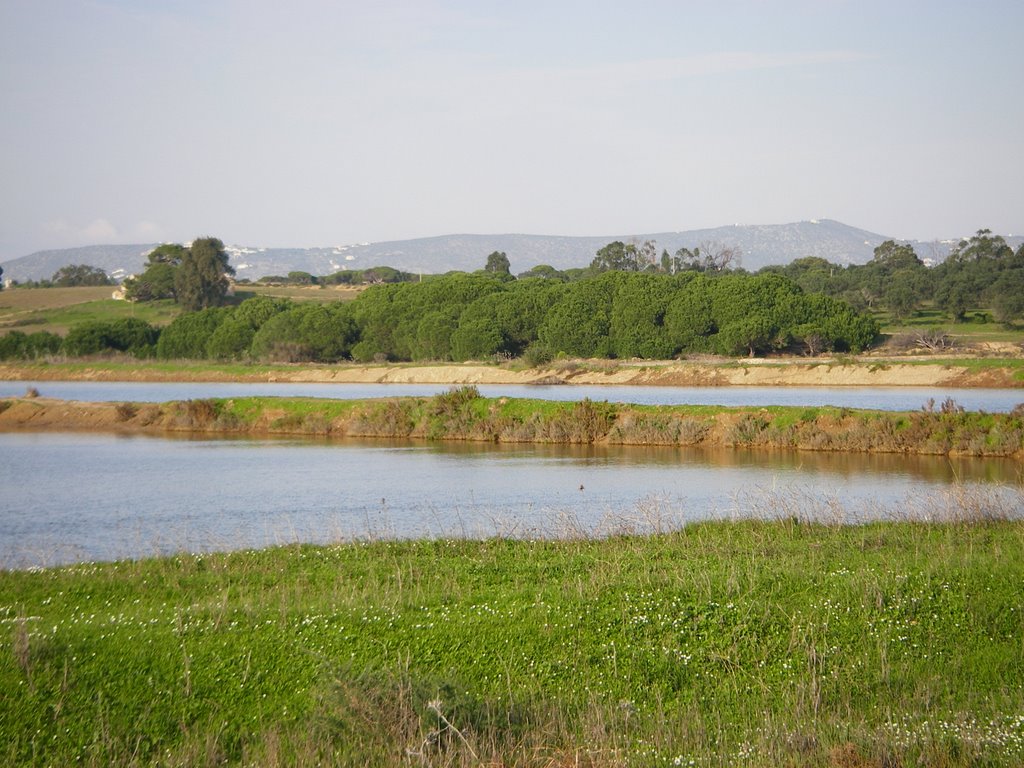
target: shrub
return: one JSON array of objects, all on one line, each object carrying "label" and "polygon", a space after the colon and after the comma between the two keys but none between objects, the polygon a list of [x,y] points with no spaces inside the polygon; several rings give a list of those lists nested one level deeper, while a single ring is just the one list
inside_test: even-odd
[{"label": "shrub", "polygon": [[551,363],[554,359],[555,355],[553,350],[548,346],[539,342],[535,342],[528,347],[524,352],[522,358],[529,367],[534,368]]},{"label": "shrub", "polygon": [[229,315],[229,310],[222,308],[209,308],[200,311],[187,313],[178,317],[167,326],[160,335],[156,348],[156,355],[163,359],[205,359],[207,345],[214,332]]},{"label": "shrub", "polygon": [[146,356],[151,352],[160,335],[160,330],[138,318],[124,318],[111,321],[90,321],[81,323],[73,327],[64,339],[63,350],[66,354],[73,356],[83,356],[114,352],[121,352]]}]

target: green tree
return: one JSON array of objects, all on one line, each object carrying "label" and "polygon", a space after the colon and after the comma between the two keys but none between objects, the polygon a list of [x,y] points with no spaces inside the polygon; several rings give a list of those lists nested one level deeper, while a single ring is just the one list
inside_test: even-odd
[{"label": "green tree", "polygon": [[700,245],[692,250],[684,247],[679,249],[671,261],[673,273],[681,271],[691,271],[715,273],[725,272],[736,269],[739,265],[741,250],[737,247],[725,245],[717,241],[703,241]]},{"label": "green tree", "polygon": [[104,270],[93,266],[72,264],[60,268],[51,278],[51,284],[60,287],[97,286],[109,285],[113,283]]},{"label": "green tree", "polygon": [[126,298],[132,301],[140,301],[144,302],[162,299],[175,299],[175,274],[176,266],[168,263],[158,262],[148,266],[142,275],[124,280]]},{"label": "green tree", "polygon": [[736,320],[724,326],[717,335],[716,340],[720,349],[724,354],[733,355],[746,352],[750,357],[754,357],[756,353],[768,351],[777,345],[777,340],[779,333],[779,328],[768,315],[758,314],[741,319]]},{"label": "green tree", "polygon": [[666,329],[665,320],[668,308],[677,290],[676,282],[662,274],[625,274],[619,284],[613,300],[610,328],[611,344],[616,356],[624,358],[633,357],[652,359],[665,359],[674,355],[677,348]]},{"label": "green tree", "polygon": [[898,269],[890,276],[883,296],[885,304],[896,321],[901,321],[916,312],[927,291],[928,282],[925,276],[915,269],[911,268]]},{"label": "green tree", "polygon": [[[1004,270],[992,287],[992,305],[997,320],[1006,324],[1024,317],[1024,268]],[[1024,250],[1023,245],[1020,250]]]},{"label": "green tree", "polygon": [[223,244],[219,239],[207,237],[195,240],[183,255],[174,277],[176,300],[187,309],[195,311],[221,305],[228,291],[229,284],[226,276],[235,274],[230,266]]},{"label": "green tree", "polygon": [[872,261],[868,263],[875,267],[884,274],[888,275],[904,269],[924,269],[924,264],[919,258],[911,245],[904,243],[898,243],[892,240],[887,240],[874,249]]},{"label": "green tree", "polygon": [[18,331],[12,331],[0,337],[0,360],[15,359],[35,359],[56,354],[61,351],[64,342],[63,338],[51,332],[41,331],[26,335],[25,333]]},{"label": "green tree", "polygon": [[502,337],[495,323],[484,318],[461,323],[451,336],[451,357],[457,361],[486,359],[499,351],[502,344]]},{"label": "green tree", "polygon": [[230,316],[230,311],[226,308],[206,308],[200,311],[186,313],[178,317],[162,330],[156,348],[157,356],[163,359],[205,359],[207,345],[216,328]]},{"label": "green tree", "polygon": [[126,298],[132,301],[147,301],[175,298],[175,287],[174,282],[175,272],[187,250],[181,244],[167,243],[157,247],[147,255],[147,265],[142,274],[128,278],[124,283]]},{"label": "green tree", "polygon": [[833,264],[822,258],[810,256],[797,259],[786,265],[769,265],[758,273],[775,272],[791,279],[807,293],[826,293],[830,295],[836,295],[844,290],[847,285],[844,268],[839,265]]},{"label": "green tree", "polygon": [[649,240],[641,244],[633,243],[626,244],[621,241],[614,241],[599,249],[589,268],[592,272],[621,271],[646,271],[655,267],[657,250],[654,242]]},{"label": "green tree", "polygon": [[665,313],[664,323],[667,336],[675,352],[711,352],[711,346],[709,338],[718,331],[714,315],[708,281],[713,279],[694,272],[684,272],[675,278],[677,287],[673,294]]},{"label": "green tree", "polygon": [[610,335],[612,307],[620,273],[613,271],[599,276],[566,284],[558,300],[546,314],[538,333],[539,341],[554,352],[581,357],[611,357],[613,353]]},{"label": "green tree", "polygon": [[265,321],[252,339],[251,356],[257,359],[280,362],[303,362],[308,361],[335,362],[352,356],[352,347],[359,339],[359,328],[352,318],[351,304],[339,302],[328,304],[299,303]]},{"label": "green tree", "polygon": [[1000,275],[1004,270],[1017,268],[1017,261],[1012,249],[1001,236],[993,235],[989,229],[982,229],[969,239],[961,240],[943,263],[935,269],[935,302],[956,321],[963,321],[969,308],[982,306],[987,302],[995,303]]},{"label": "green tree", "polygon": [[431,312],[424,315],[417,326],[416,335],[416,342],[413,354],[413,359],[422,360],[446,360],[451,359],[451,337],[458,326],[458,312],[450,308]]},{"label": "green tree", "polygon": [[1012,248],[1007,244],[1002,236],[992,234],[990,229],[980,229],[971,238],[960,241],[950,254],[947,261],[960,262],[976,262],[984,260],[999,260],[1008,259],[1013,256]]},{"label": "green tree", "polygon": [[63,351],[70,356],[81,356],[99,354],[110,352],[125,352],[146,357],[152,354],[160,334],[160,330],[137,318],[123,318],[111,321],[93,320],[79,323],[71,328],[64,340]]},{"label": "green tree", "polygon": [[205,356],[212,359],[223,360],[233,360],[242,359],[247,355],[255,334],[253,327],[241,319],[235,316],[230,316],[218,325],[207,341],[205,348]]},{"label": "green tree", "polygon": [[310,273],[305,271],[290,271],[287,276],[288,283],[299,285],[315,285],[319,283],[319,279]]},{"label": "green tree", "polygon": [[484,269],[487,272],[504,279],[512,277],[510,270],[510,263],[507,255],[503,252],[495,251],[489,255]]},{"label": "green tree", "polygon": [[534,278],[540,278],[564,281],[567,279],[565,273],[556,269],[552,266],[544,264],[540,264],[533,267],[529,270],[518,275],[519,279]]}]

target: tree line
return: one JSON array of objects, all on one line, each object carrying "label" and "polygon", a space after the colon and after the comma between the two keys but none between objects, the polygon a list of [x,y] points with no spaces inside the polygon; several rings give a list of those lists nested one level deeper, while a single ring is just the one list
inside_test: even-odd
[{"label": "tree line", "polygon": [[843,298],[853,307],[864,310],[885,309],[898,321],[908,318],[930,301],[953,322],[991,319],[985,314],[967,315],[972,310],[991,309],[995,320],[1007,323],[1024,318],[1024,243],[1014,252],[1002,237],[984,228],[970,238],[959,241],[945,261],[928,268],[910,245],[888,240],[876,248],[872,260],[864,265],[840,266],[816,257],[799,259],[784,266],[769,266],[762,270],[791,278],[805,290]]},{"label": "tree line", "polygon": [[509,279],[493,272],[455,273],[416,283],[381,284],[368,288],[352,301],[320,304],[263,296],[250,298],[234,306],[209,306],[185,313],[161,330],[138,319],[81,322],[62,339],[46,333],[27,335],[14,332],[0,340],[0,357],[30,357],[57,351],[73,356],[118,352],[142,357],[301,362],[462,360],[525,357],[533,365],[558,356],[663,359],[694,353],[754,356],[779,351],[797,351],[812,354],[828,351],[859,351],[870,345],[879,331],[876,322],[838,298],[805,292],[792,280],[780,274],[706,273],[687,270],[674,275],[614,270],[571,282],[539,278]]},{"label": "tree line", "polygon": [[506,254],[494,251],[481,271],[417,277],[388,268],[337,273],[323,278],[292,272],[289,280],[332,283],[370,279],[376,283],[351,302],[316,305],[260,296],[225,307],[230,268],[221,240],[201,237],[189,246],[167,244],[152,251],[144,274],[125,283],[130,296],[140,301],[171,297],[190,310],[162,330],[135,319],[81,323],[65,336],[12,332],[0,340],[0,358],[27,358],[60,353],[75,356],[115,352],[143,357],[310,362],[452,360],[524,357],[534,364],[559,356],[662,359],[697,353],[752,356],[784,351],[812,355],[833,351],[860,351],[872,343],[880,330],[868,312],[884,307],[899,321],[931,299],[954,320],[965,321],[971,308],[991,307],[997,319],[1008,323],[1024,314],[1024,246],[1014,252],[1001,236],[984,229],[959,243],[945,262],[929,269],[909,245],[886,240],[868,264],[843,266],[813,256],[751,274],[738,267],[738,251],[714,243],[658,255],[655,243],[610,243],[599,250],[588,268],[560,271],[544,264],[513,277]]},{"label": "tree line", "polygon": [[[960,241],[942,263],[929,268],[909,244],[889,240],[875,248],[872,260],[862,265],[840,265],[812,255],[787,264],[766,266],[755,274],[777,274],[790,278],[807,293],[821,293],[839,299],[860,311],[886,310],[899,323],[930,303],[956,322],[996,319],[1007,324],[1024,317],[1024,243],[1014,252],[1002,237],[984,228],[971,237]],[[192,310],[222,304],[227,294],[227,276],[233,274],[220,239],[200,238],[187,247],[176,244],[162,245],[149,254],[145,272],[124,282],[127,299],[133,300],[173,299]],[[638,242],[614,241],[599,249],[588,267],[559,270],[543,263],[517,275],[519,279],[539,278],[564,282],[585,280],[610,271],[668,275],[746,273],[740,265],[740,250],[715,242],[702,242],[698,247],[658,252],[655,241]],[[385,265],[318,276],[302,271],[260,278],[259,283],[302,285],[378,285],[438,279],[441,275],[415,275]],[[59,270],[50,280],[26,284],[37,287],[112,284],[102,270],[85,265],[70,265]],[[495,251],[487,257],[485,267],[477,273],[506,281],[514,280],[506,253]],[[992,316],[978,312],[979,308],[991,309]]]},{"label": "tree line", "polygon": [[[48,279],[22,281],[24,282],[12,281],[12,285],[19,287],[31,288],[101,286],[114,285],[115,281],[101,268],[83,264],[70,264],[60,268]],[[0,267],[0,277],[4,271]]]}]

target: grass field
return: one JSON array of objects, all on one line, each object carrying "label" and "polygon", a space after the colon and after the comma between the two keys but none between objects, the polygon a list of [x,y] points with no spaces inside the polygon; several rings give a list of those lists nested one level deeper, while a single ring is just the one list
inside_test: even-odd
[{"label": "grass field", "polygon": [[672,534],[607,539],[357,542],[68,567],[34,572],[0,572],[0,734],[0,761],[8,765],[82,765],[605,766],[1012,766],[1024,761],[1024,528],[968,498],[963,504],[975,522],[954,524],[882,523],[857,527],[828,527],[800,522],[799,510],[780,509],[780,521],[694,524]]},{"label": "grass field", "polygon": [[[942,312],[933,308],[924,308],[913,315],[897,322],[886,312],[878,312],[874,313],[884,335],[895,336],[902,334],[912,334],[924,329],[939,328],[963,344],[993,342],[1024,343],[1024,325],[1018,322],[1009,327],[992,320],[992,310],[978,309],[968,312],[966,322],[954,323]],[[985,322],[978,321],[985,318]]]},{"label": "grass field", "polygon": [[47,331],[64,335],[70,327],[77,323],[92,320],[110,320],[131,317],[136,317],[152,324],[163,325],[169,322],[181,312],[180,308],[170,300],[145,303],[133,303],[111,299],[114,286],[68,288],[17,288],[0,291],[0,333],[16,330],[28,333]]},{"label": "grass field", "polygon": [[322,303],[337,301],[349,301],[358,296],[365,288],[361,286],[356,287],[348,286],[268,286],[247,284],[236,286],[236,299],[243,300],[251,296],[262,295],[290,298],[296,301],[310,301]]},{"label": "grass field", "polygon": [[[115,286],[71,288],[17,288],[0,291],[0,334],[14,329],[24,332],[49,331],[63,335],[76,323],[91,320],[111,320],[133,316],[155,325],[166,325],[183,311],[171,300],[142,303],[132,303],[110,299]],[[330,302],[351,300],[361,292],[362,288],[340,287],[323,288],[291,286],[263,286],[245,285],[238,287],[232,303],[238,303],[253,296],[264,295],[288,298],[298,301]]]}]

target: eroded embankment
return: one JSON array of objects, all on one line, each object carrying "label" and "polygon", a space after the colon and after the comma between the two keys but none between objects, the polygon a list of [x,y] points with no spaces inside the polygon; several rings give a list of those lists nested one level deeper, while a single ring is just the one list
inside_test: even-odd
[{"label": "eroded embankment", "polygon": [[1024,367],[1019,359],[986,359],[940,358],[920,360],[869,358],[824,359],[809,361],[805,358],[772,358],[696,362],[678,361],[562,361],[543,368],[526,369],[477,363],[425,365],[235,365],[186,362],[174,363],[105,361],[52,363],[0,364],[0,380],[165,381],[451,384],[553,384],[675,386],[923,386],[1024,388]]},{"label": "eroded embankment", "polygon": [[828,407],[731,408],[702,406],[635,406],[585,400],[574,403],[505,398],[483,399],[471,386],[430,397],[353,401],[294,398],[245,398],[193,400],[164,403],[87,403],[35,398],[0,399],[0,430],[94,430],[155,433],[182,432],[213,434],[291,435],[406,438],[514,443],[538,443],[758,447],[782,449],[1024,458],[1024,412],[993,414],[962,411],[951,404],[939,410],[896,413]]}]

